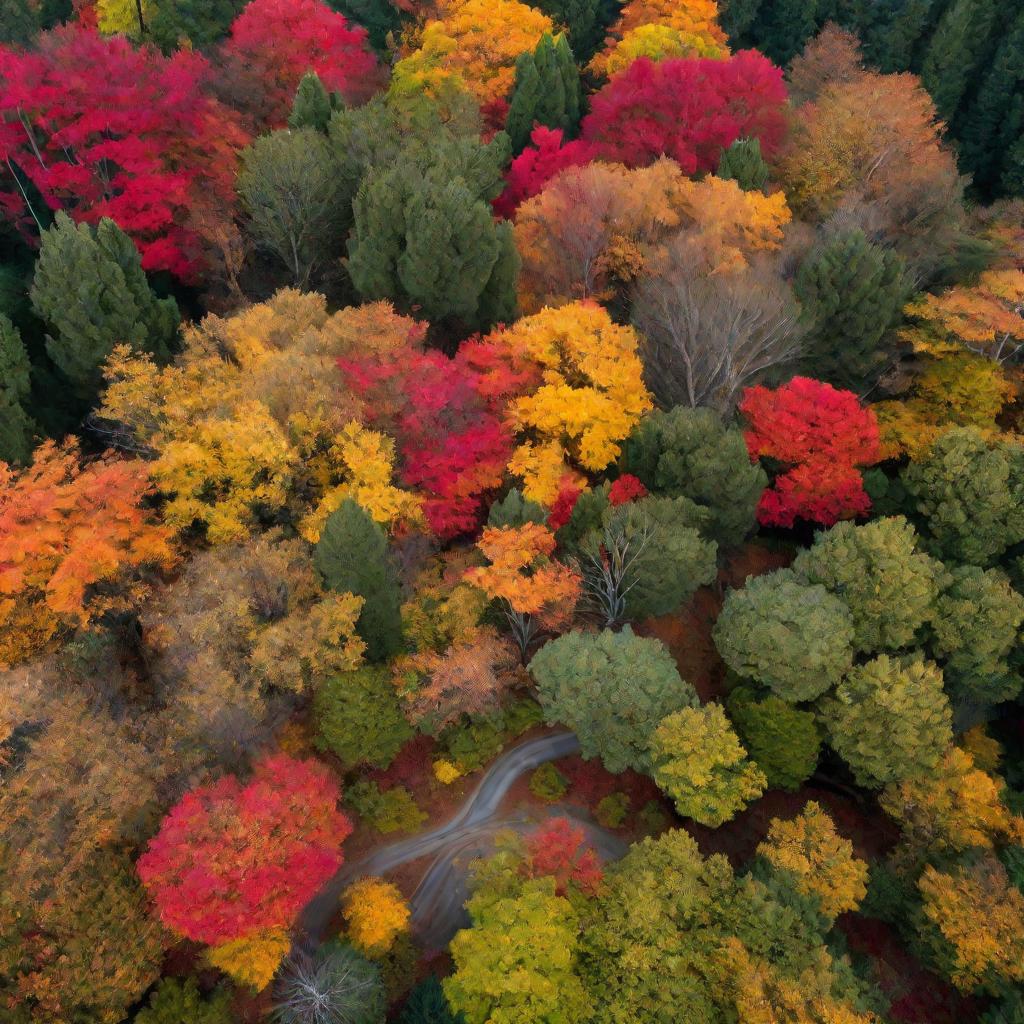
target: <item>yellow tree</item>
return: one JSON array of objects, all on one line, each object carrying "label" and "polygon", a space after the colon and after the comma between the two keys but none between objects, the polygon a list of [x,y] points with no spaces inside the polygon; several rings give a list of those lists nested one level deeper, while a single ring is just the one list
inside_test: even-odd
[{"label": "yellow tree", "polygon": [[865,862],[854,856],[851,842],[839,835],[831,818],[816,802],[810,801],[798,816],[788,821],[773,819],[766,839],[757,848],[757,853],[775,868],[790,874],[799,890],[817,897],[823,914],[830,919],[857,907],[866,894],[868,867]]},{"label": "yellow tree", "polygon": [[540,368],[543,383],[531,394],[514,399],[509,406],[509,417],[521,439],[508,468],[524,482],[523,492],[528,499],[550,506],[556,497],[561,483],[568,476],[579,476],[579,470],[601,472],[619,456],[620,445],[653,402],[643,382],[637,335],[631,327],[615,324],[603,307],[591,302],[578,302],[555,309],[548,308],[488,337],[487,341],[515,358],[530,360]]},{"label": "yellow tree", "polygon": [[364,953],[370,955],[385,954],[392,946],[397,937],[409,928],[410,910],[397,886],[378,878],[363,878],[351,885],[346,892],[343,905],[343,913],[348,926],[348,936],[354,946]]},{"label": "yellow tree", "polygon": [[100,31],[107,35],[120,34],[137,40],[145,33],[149,20],[155,12],[156,3],[152,0],[102,0],[97,0],[96,6],[97,22]]}]

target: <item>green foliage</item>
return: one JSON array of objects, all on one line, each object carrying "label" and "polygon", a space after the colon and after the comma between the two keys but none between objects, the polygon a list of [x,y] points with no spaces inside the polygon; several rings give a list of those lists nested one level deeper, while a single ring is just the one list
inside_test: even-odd
[{"label": "green foliage", "polygon": [[345,804],[367,824],[382,834],[398,832],[417,832],[428,816],[418,808],[411,794],[405,787],[397,786],[382,791],[378,784],[371,780],[361,779],[345,789],[344,798]]},{"label": "green foliage", "polygon": [[245,5],[245,0],[159,0],[147,19],[147,39],[152,41],[167,55],[183,47],[186,40],[194,49],[206,49],[226,35],[232,21]]},{"label": "green foliage", "polygon": [[730,694],[727,705],[730,717],[750,756],[766,775],[768,788],[780,788],[795,792],[813,773],[818,763],[822,738],[813,713],[798,709],[773,694],[759,698],[751,687],[739,687]]},{"label": "green foliage", "polygon": [[875,788],[932,773],[952,741],[950,706],[943,690],[942,672],[935,664],[914,656],[897,658],[881,655],[871,661],[854,667],[832,696],[822,699],[819,706],[832,746],[848,764],[860,785]]},{"label": "green foliage", "polygon": [[35,425],[24,409],[31,390],[29,359],[19,331],[10,320],[0,311],[0,460],[12,463],[25,464],[30,458]]},{"label": "green foliage", "polygon": [[296,94],[288,123],[291,130],[310,129],[326,135],[332,115],[339,105],[339,99],[329,93],[316,73],[310,70],[301,78]]},{"label": "green foliage", "polygon": [[609,508],[608,494],[610,485],[606,482],[600,486],[584,492],[577,499],[567,523],[556,531],[556,538],[559,548],[568,555],[577,555],[581,553],[582,542],[590,535],[603,530],[605,513]]},{"label": "green foliage", "polygon": [[761,153],[760,140],[756,137],[736,139],[727,149],[723,149],[716,175],[721,179],[734,180],[744,191],[762,191],[768,182],[770,175],[770,170]]},{"label": "green foliage", "polygon": [[820,0],[773,0],[773,2],[760,4],[753,30],[758,41],[758,48],[779,65],[785,65],[802,50],[817,28],[816,15]]},{"label": "green foliage", "polygon": [[527,882],[518,896],[495,900],[474,897],[468,904],[474,927],[458,932],[450,945],[455,971],[443,981],[443,989],[452,1008],[463,1013],[470,1024],[505,1021],[520,1024],[576,1024],[588,1019],[588,1004],[581,984],[574,972],[579,926],[570,901],[554,894],[554,879],[546,878]]},{"label": "green foliage", "polygon": [[150,995],[148,1003],[134,1018],[135,1024],[221,1024],[230,1024],[234,1020],[230,1007],[230,995],[225,991],[217,991],[208,1002],[202,998],[195,980],[189,977],[184,982],[170,978],[164,978]]},{"label": "green foliage", "polygon": [[1024,994],[1017,992],[1011,992],[990,1008],[979,1018],[979,1024],[1024,1024]]},{"label": "green foliage", "polygon": [[398,1024],[465,1024],[464,1015],[454,1013],[449,1006],[440,982],[436,976],[432,975],[413,989],[398,1019]]},{"label": "green foliage", "polygon": [[713,633],[718,651],[728,666],[741,677],[755,680],[769,687],[778,696],[793,703],[814,699],[835,685],[852,664],[853,621],[846,605],[823,586],[807,584],[792,571],[784,569],[747,580],[743,588],[728,593]]},{"label": "green foliage", "polygon": [[276,1024],[306,1024],[322,1018],[323,1007],[329,1007],[334,1019],[349,1024],[384,1024],[387,1008],[380,968],[347,944],[336,940],[322,944],[312,955],[299,952],[291,957],[275,987],[276,1002],[273,1018]]},{"label": "green foliage", "polygon": [[953,429],[939,438],[922,458],[906,467],[902,477],[928,545],[939,558],[988,567],[1010,547],[1024,540],[1024,447],[1014,442],[988,441],[973,429]]},{"label": "green foliage", "polygon": [[494,503],[490,508],[488,518],[488,526],[497,528],[508,527],[519,527],[528,523],[545,524],[547,517],[545,511],[539,504],[524,498],[519,489],[513,488],[504,498]]},{"label": "green foliage", "polygon": [[311,127],[272,132],[258,138],[242,152],[237,187],[249,232],[259,247],[268,251],[288,268],[292,283],[299,287],[307,285],[314,273],[340,254],[342,231],[346,218],[342,192],[332,164],[331,147],[324,135]]},{"label": "green foliage", "polygon": [[566,27],[573,52],[581,66],[585,66],[603,44],[605,31],[621,11],[619,0],[539,0],[534,6],[550,17],[557,23]]},{"label": "green foliage", "polygon": [[54,225],[43,233],[30,297],[36,314],[54,331],[47,339],[46,350],[52,360],[72,382],[81,398],[92,399],[101,385],[101,365],[116,345],[124,344],[162,359],[168,358],[181,319],[174,299],[158,299],[150,288],[133,242],[113,221],[105,218],[95,227],[85,224],[76,225],[62,210],[55,217]]},{"label": "green foliage", "polygon": [[532,793],[540,799],[549,802],[556,802],[564,796],[568,788],[568,781],[552,762],[546,762],[533,771],[530,778],[529,787]]},{"label": "green foliage", "polygon": [[367,29],[371,45],[376,49],[382,51],[386,49],[389,35],[396,36],[401,28],[401,18],[398,6],[391,0],[328,0],[329,6],[343,14],[351,21],[356,23]]},{"label": "green foliage", "polygon": [[837,234],[819,247],[801,264],[794,283],[794,290],[809,326],[805,342],[805,365],[809,373],[838,387],[861,393],[884,367],[885,353],[880,346],[886,333],[898,320],[909,291],[902,258],[894,252],[869,242],[861,230]]},{"label": "green foliage", "polygon": [[511,142],[513,152],[519,152],[528,144],[534,125],[538,124],[554,129],[562,129],[567,138],[574,133],[579,121],[581,100],[579,74],[568,42],[564,34],[555,38],[545,32],[534,51],[521,54],[516,62],[516,78],[505,126]]},{"label": "green foliage", "polygon": [[41,28],[33,6],[26,0],[0,0],[0,43],[23,45],[29,43]]},{"label": "green foliage", "polygon": [[378,768],[387,768],[400,749],[412,736],[413,732],[403,714],[390,671],[380,666],[364,666],[354,671],[327,679],[317,690],[314,700],[314,712],[319,733],[316,742],[317,749],[332,751],[347,770],[363,763]]},{"label": "green foliage", "polygon": [[948,690],[958,700],[985,705],[1013,699],[1019,692],[1024,681],[1008,660],[1018,647],[1021,625],[1024,620],[1024,598],[1013,589],[1004,573],[994,569],[986,571],[976,566],[963,566],[952,569],[952,581],[939,597],[932,627],[933,637],[931,648],[934,656],[944,662],[944,677]]},{"label": "green foliage", "polygon": [[599,801],[594,810],[594,815],[599,824],[606,828],[617,829],[623,825],[630,810],[631,802],[627,794],[620,792],[615,792],[605,797]]},{"label": "green foliage", "polygon": [[922,627],[932,619],[938,594],[945,577],[945,570],[939,562],[917,549],[917,533],[904,517],[895,517],[878,520],[861,526],[845,521],[818,535],[812,547],[800,553],[792,566],[796,574],[811,583],[821,584],[844,601],[853,618],[855,651],[867,653],[913,646]]},{"label": "green foliage", "polygon": [[386,536],[380,526],[354,501],[347,499],[328,519],[314,551],[314,563],[331,591],[352,593],[365,599],[357,625],[358,632],[367,645],[366,656],[370,661],[383,662],[400,650],[402,645],[401,596],[397,571],[390,554]]},{"label": "green foliage", "polygon": [[600,756],[607,770],[616,774],[630,768],[645,772],[650,766],[649,742],[651,734],[664,717],[679,709],[698,705],[695,690],[680,678],[671,655],[659,641],[635,636],[628,627],[618,634],[606,629],[601,634],[569,633],[547,643],[533,658],[529,667],[538,687],[546,721],[568,725],[579,737],[583,757]]},{"label": "green foliage", "polygon": [[740,544],[754,527],[759,499],[767,484],[767,475],[758,463],[752,464],[741,430],[726,424],[714,410],[678,406],[668,411],[655,411],[644,417],[624,444],[620,465],[621,472],[636,475],[652,493],[674,497],[684,497],[709,510],[711,517],[705,532],[725,547]]},{"label": "green foliage", "polygon": [[731,819],[752,800],[760,796],[766,784],[764,773],[746,758],[746,753],[720,705],[713,703],[697,708],[685,708],[666,717],[654,732],[651,741],[654,779],[662,790],[672,798],[679,814],[710,827],[718,827]]}]

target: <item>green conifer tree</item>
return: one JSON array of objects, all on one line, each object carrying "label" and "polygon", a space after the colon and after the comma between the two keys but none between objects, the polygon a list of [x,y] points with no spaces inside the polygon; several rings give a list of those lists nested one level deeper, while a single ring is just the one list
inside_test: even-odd
[{"label": "green conifer tree", "polygon": [[735,180],[740,187],[746,191],[761,191],[769,180],[770,171],[761,154],[760,140],[756,138],[749,139],[738,139],[722,153],[717,173],[718,178]]},{"label": "green conifer tree", "polygon": [[776,63],[780,65],[787,64],[796,54],[800,52],[817,29],[817,11],[820,0],[773,0],[773,2],[761,4],[752,31],[760,49]]},{"label": "green conifer tree", "polygon": [[328,5],[368,31],[370,44],[379,51],[387,50],[389,35],[395,37],[401,28],[401,14],[397,5],[390,0],[328,0]]},{"label": "green conifer tree", "polygon": [[179,310],[173,298],[158,299],[149,285],[133,241],[111,220],[104,218],[97,226],[77,225],[63,211],[58,212],[52,227],[44,231],[30,295],[34,311],[54,332],[47,338],[46,350],[52,360],[70,380],[81,398],[91,398],[101,385],[101,366],[116,344],[127,344],[139,351],[147,351],[159,359],[167,359],[180,322]]},{"label": "green conifer tree", "polygon": [[336,98],[329,93],[316,73],[311,71],[305,74],[299,83],[289,120],[289,127],[293,130],[309,128],[326,135],[332,114],[338,105]]},{"label": "green conifer tree", "polygon": [[0,43],[16,44],[23,45],[28,43],[41,28],[33,8],[29,5],[28,0],[0,0]]},{"label": "green conifer tree", "polygon": [[621,13],[620,0],[538,0],[535,6],[549,16],[557,24],[565,26],[573,52],[581,66],[585,66],[602,46],[607,28]]},{"label": "green conifer tree", "polygon": [[519,152],[528,144],[534,124],[540,124],[550,128],[561,128],[567,135],[576,129],[580,112],[580,87],[578,70],[565,36],[561,34],[556,40],[546,32],[533,52],[524,53],[517,59],[515,84],[505,128],[510,138],[514,152]]},{"label": "green conifer tree", "polygon": [[402,644],[401,599],[398,575],[389,551],[386,536],[380,526],[354,501],[346,500],[328,519],[314,553],[314,563],[330,589],[337,592],[347,592],[364,598],[364,604],[357,625],[358,632],[367,645],[366,656],[369,661],[383,662],[400,650]]},{"label": "green conifer tree", "polygon": [[30,388],[30,371],[29,360],[19,331],[10,320],[0,312],[0,461],[25,464],[30,456],[35,425],[27,414],[24,405],[29,396]]}]

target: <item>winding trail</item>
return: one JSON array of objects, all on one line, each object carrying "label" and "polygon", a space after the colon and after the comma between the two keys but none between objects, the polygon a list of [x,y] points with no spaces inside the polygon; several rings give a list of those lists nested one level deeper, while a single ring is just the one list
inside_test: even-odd
[{"label": "winding trail", "polygon": [[[442,949],[458,929],[469,922],[463,907],[467,895],[466,878],[469,861],[488,853],[495,833],[509,829],[523,831],[536,825],[537,819],[526,811],[498,818],[499,807],[513,785],[522,775],[544,763],[579,752],[579,741],[573,733],[565,732],[536,737],[502,753],[453,817],[441,826],[382,847],[360,861],[344,865],[305,908],[298,923],[299,944],[311,949],[320,943],[346,886],[357,877],[382,875],[403,864],[436,854],[410,900],[413,933],[426,948]],[[576,816],[569,809],[549,809],[572,819],[585,829],[590,842],[606,860],[616,859],[625,854],[628,845],[616,836]]]}]

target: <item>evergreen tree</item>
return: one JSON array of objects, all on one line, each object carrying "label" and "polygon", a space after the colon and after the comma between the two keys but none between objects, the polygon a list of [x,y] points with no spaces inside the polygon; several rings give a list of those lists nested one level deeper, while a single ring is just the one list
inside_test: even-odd
[{"label": "evergreen tree", "polygon": [[[910,69],[917,45],[928,24],[928,13],[941,6],[937,0],[889,0],[885,3],[875,3],[865,0],[855,4],[840,3],[841,12],[838,19],[846,26],[857,32],[861,38],[867,62],[885,74]],[[852,16],[844,16],[847,7],[855,7]]]},{"label": "evergreen tree", "polygon": [[299,83],[288,124],[293,131],[306,127],[326,135],[333,111],[339,106],[337,95],[333,96],[327,91],[318,75],[311,70],[305,74]]},{"label": "evergreen tree", "polygon": [[369,661],[383,662],[397,652],[402,646],[401,599],[398,575],[389,551],[386,536],[380,526],[354,501],[346,500],[328,519],[314,553],[314,562],[331,591],[352,593],[365,599],[357,626],[358,632],[367,645],[366,656]]},{"label": "evergreen tree", "polygon": [[0,0],[0,43],[24,45],[31,41],[41,27],[33,8],[29,5],[28,0]]},{"label": "evergreen tree", "polygon": [[860,230],[835,235],[803,261],[796,276],[794,289],[809,327],[805,342],[807,371],[817,378],[839,387],[861,393],[881,368],[884,355],[880,348],[883,337],[898,319],[909,292],[903,261],[896,253],[869,242]]},{"label": "evergreen tree", "polygon": [[575,132],[580,117],[580,88],[578,71],[565,36],[560,34],[556,39],[546,32],[534,51],[521,54],[517,61],[515,83],[505,129],[510,138],[513,152],[519,153],[529,142],[534,125],[539,124],[552,129],[561,129],[567,137]]},{"label": "evergreen tree", "polygon": [[465,1017],[460,1013],[456,1014],[452,1011],[439,981],[435,976],[431,976],[416,987],[409,997],[398,1019],[399,1024],[465,1024]]},{"label": "evergreen tree", "polygon": [[745,37],[754,24],[762,5],[762,0],[724,0],[720,5],[720,12],[719,21],[727,36],[733,43]]},{"label": "evergreen tree", "polygon": [[[1024,196],[1024,130],[1016,143],[1010,147],[1006,154],[999,183],[1001,191],[1007,195],[1014,196]],[[1019,124],[1024,120],[1021,109],[1024,105],[1024,96],[1016,97],[1017,107],[1015,118]]]},{"label": "evergreen tree", "polygon": [[758,47],[777,64],[784,65],[802,50],[817,28],[817,18],[818,0],[773,0],[773,2],[761,4],[752,31]]},{"label": "evergreen tree", "polygon": [[955,0],[942,16],[924,54],[921,70],[922,83],[934,100],[939,116],[948,122],[954,117],[983,56],[997,12],[997,0]]},{"label": "evergreen tree", "polygon": [[35,426],[25,411],[24,405],[30,394],[30,369],[28,355],[22,342],[20,332],[4,314],[0,313],[0,460],[25,464],[31,455],[32,437]]},{"label": "evergreen tree", "polygon": [[538,0],[535,6],[557,23],[566,27],[573,53],[581,66],[585,66],[603,44],[606,30],[621,12],[620,0]]},{"label": "evergreen tree", "polygon": [[548,517],[542,506],[525,498],[518,489],[513,488],[504,498],[494,503],[489,510],[488,525],[495,528],[508,527],[516,528],[529,523],[544,524]]},{"label": "evergreen tree", "polygon": [[401,29],[401,14],[395,3],[390,0],[328,0],[328,5],[368,31],[371,45],[379,51],[387,50],[389,34],[396,37]]},{"label": "evergreen tree", "polygon": [[195,49],[207,49],[225,36],[233,20],[245,5],[246,0],[159,0],[146,18],[147,39],[152,41],[165,53],[169,55],[181,48],[186,41]]},{"label": "evergreen tree", "polygon": [[180,319],[174,298],[158,299],[149,285],[133,241],[111,220],[104,218],[97,226],[77,225],[61,210],[50,229],[44,231],[30,295],[34,311],[54,332],[47,338],[46,349],[51,359],[65,373],[81,397],[90,399],[101,385],[101,365],[116,345],[127,344],[136,350],[149,352],[159,359],[168,358]]},{"label": "evergreen tree", "polygon": [[761,154],[760,140],[756,138],[738,139],[729,147],[723,151],[717,172],[719,178],[736,181],[739,186],[746,191],[761,191],[768,182],[770,171]]}]

